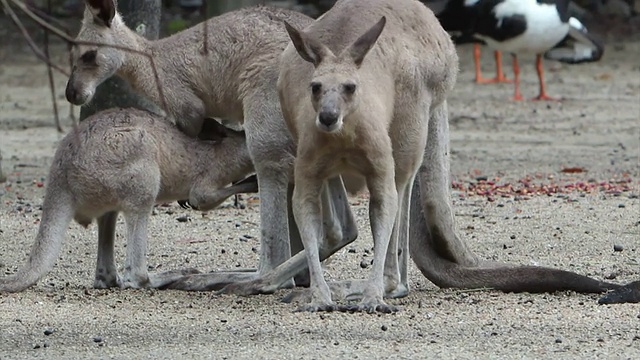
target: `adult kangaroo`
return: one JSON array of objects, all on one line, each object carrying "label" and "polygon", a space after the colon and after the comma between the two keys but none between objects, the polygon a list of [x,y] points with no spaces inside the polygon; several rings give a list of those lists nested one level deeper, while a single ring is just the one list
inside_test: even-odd
[{"label": "adult kangaroo", "polygon": [[[171,285],[174,289],[197,290],[217,289],[228,283],[254,278],[280,264],[302,248],[293,219],[287,219],[288,209],[287,201],[295,148],[281,114],[276,88],[279,55],[290,41],[283,26],[283,19],[298,26],[305,26],[313,20],[302,14],[289,10],[262,6],[243,9],[221,15],[164,39],[149,41],[127,27],[116,10],[116,2],[111,0],[99,1],[87,0],[82,26],[77,37],[78,41],[107,43],[136,49],[153,55],[169,113],[183,132],[194,138],[200,131],[207,116],[243,123],[247,138],[247,144],[258,178],[261,200],[260,210],[261,242],[260,264],[257,272],[224,272],[186,278]],[[80,105],[90,101],[97,86],[115,73],[127,80],[135,90],[144,94],[157,103],[161,103],[156,81],[147,58],[141,55],[107,47],[79,45],[73,48],[73,69],[67,84],[66,97],[72,103]],[[354,219],[343,215],[343,208],[348,206],[346,194],[338,178],[329,185],[327,200],[332,202],[325,207],[334,209],[336,225],[344,230],[337,236],[353,240],[357,236]],[[206,38],[207,52],[203,51]],[[208,34],[205,39],[204,26]]]},{"label": "adult kangaroo", "polygon": [[[222,118],[244,123],[249,151],[255,166],[260,188],[261,244],[260,264],[257,273],[239,273],[229,272],[191,275],[175,282],[169,287],[186,290],[207,290],[220,288],[227,284],[238,283],[238,288],[230,287],[226,290],[251,293],[273,291],[306,268],[306,254],[299,252],[303,247],[287,199],[291,191],[295,145],[282,116],[276,85],[280,69],[279,56],[291,41],[285,29],[284,20],[297,28],[306,28],[313,20],[293,11],[260,6],[242,9],[224,14],[164,39],[149,41],[138,35],[123,23],[112,0],[101,1],[87,0],[83,23],[76,40],[100,42],[130,47],[153,54],[169,112],[184,132],[193,137],[198,133],[206,116]],[[496,268],[504,270],[498,279],[485,271],[477,257],[455,233],[449,186],[448,128],[446,107],[442,107],[430,117],[424,159],[411,195],[412,222],[409,234],[411,255],[426,277],[440,286],[464,288],[482,286],[511,291],[545,291],[567,289],[591,292],[604,292],[610,285],[565,271],[537,268]],[[65,92],[69,101],[79,105],[90,100],[97,85],[113,74],[126,78],[135,89],[157,102],[161,101],[150,64],[144,56],[111,48],[81,45],[73,48],[73,69]],[[320,247],[320,258],[324,259],[357,237],[356,226],[346,200],[346,195],[340,177],[329,179],[321,194],[326,240],[331,246]],[[406,285],[406,264],[409,251],[402,251],[400,258],[402,281]],[[532,282],[529,272],[538,273],[545,272],[545,277]],[[288,56],[295,61],[300,61],[293,47],[289,45]],[[204,25],[208,30],[207,53],[203,49]],[[400,289],[391,296],[401,296],[409,290]],[[341,1],[336,4],[339,9],[346,5]],[[270,272],[279,264],[284,264],[275,272]]]},{"label": "adult kangaroo", "polygon": [[[50,168],[43,205],[43,213],[38,232],[27,263],[13,276],[0,278],[0,292],[14,292],[21,291],[34,284],[51,270],[60,253],[68,226],[72,218],[85,227],[98,218],[98,251],[94,287],[99,288],[120,287],[125,288],[162,287],[194,271],[188,269],[149,274],[146,261],[148,233],[147,228],[154,203],[188,199],[191,207],[203,210],[213,209],[230,196],[239,192],[257,191],[257,183],[249,181],[227,187],[253,171],[253,165],[247,150],[245,133],[229,130],[217,123],[209,127],[207,134],[213,141],[206,141],[190,138],[162,117],[149,112],[131,108],[127,109],[111,109],[94,114],[65,136],[58,146]],[[127,227],[127,250],[123,276],[119,277],[114,257],[114,246],[116,222],[119,211],[124,214]]]},{"label": "adult kangaroo", "polygon": [[[309,222],[303,234],[322,241],[317,228],[319,206],[315,197],[306,187],[318,188],[316,179],[332,174],[355,170],[369,177],[375,172],[366,167],[375,164],[375,170],[396,166],[394,178],[398,199],[398,213],[384,265],[384,290],[387,297],[405,296],[408,292],[407,265],[409,252],[423,274],[438,286],[464,288],[486,287],[506,291],[543,292],[561,290],[588,292],[602,292],[619,286],[566,271],[541,267],[483,263],[456,234],[450,194],[448,115],[446,97],[453,86],[457,71],[457,58],[452,42],[430,10],[415,0],[342,0],[320,18],[302,31],[287,25],[293,43],[283,52],[278,86],[284,116],[304,152],[299,147],[296,165],[296,189],[300,188],[297,215]],[[263,278],[249,283],[228,285],[222,292],[246,294],[275,291],[279,283],[307,266],[303,255],[299,254]],[[364,295],[371,300],[371,283],[348,281],[329,285],[335,296],[352,298]],[[371,42],[365,30],[383,16],[389,21],[370,53],[360,65],[352,60]],[[372,198],[370,212],[376,250],[384,247],[374,232],[384,233],[373,220],[389,214],[379,215],[380,190],[367,180]],[[312,248],[307,260],[324,257],[346,244],[324,239],[318,250],[311,239],[304,242]],[[333,309],[326,287],[318,275],[321,290],[312,288],[312,310]],[[373,131],[382,136],[374,148],[392,150],[393,158],[378,153],[375,162],[367,154],[375,152],[367,142]],[[403,186],[418,171],[412,190]],[[414,157],[417,153],[423,164],[417,169]],[[374,265],[381,266],[380,255],[376,253]],[[423,146],[424,155],[414,149],[418,145]],[[378,300],[381,310],[390,309]],[[394,214],[394,205],[384,210]],[[318,263],[312,272],[318,273]]]}]

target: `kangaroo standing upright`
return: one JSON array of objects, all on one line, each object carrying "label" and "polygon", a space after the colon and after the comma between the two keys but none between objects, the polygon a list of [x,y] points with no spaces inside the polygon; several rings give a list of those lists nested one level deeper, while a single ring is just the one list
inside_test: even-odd
[{"label": "kangaroo standing upright", "polygon": [[[150,41],[138,35],[123,23],[113,0],[86,0],[87,7],[77,40],[130,47],[153,55],[169,112],[176,120],[180,129],[194,137],[201,128],[205,117],[217,117],[244,123],[249,151],[255,166],[260,188],[261,253],[258,273],[230,272],[191,275],[170,284],[171,288],[190,290],[216,289],[231,283],[225,290],[242,293],[271,292],[306,268],[307,264],[295,222],[287,202],[296,148],[282,116],[276,86],[278,79],[280,54],[290,42],[283,21],[301,29],[312,23],[312,19],[293,11],[260,6],[229,12],[164,39]],[[411,225],[409,233],[411,256],[426,277],[441,287],[490,287],[507,291],[550,291],[566,289],[590,292],[601,292],[612,286],[577,274],[549,268],[493,266],[488,270],[456,232],[450,196],[447,111],[444,105],[434,109],[430,116],[425,154],[411,198]],[[107,47],[80,45],[73,48],[73,69],[67,85],[66,96],[70,102],[80,105],[90,100],[97,86],[110,76],[116,74],[128,80],[136,91],[142,92],[157,103],[161,103],[155,78],[147,58],[141,55]],[[357,231],[340,176],[329,179],[321,194],[326,246],[319,247],[320,258],[324,259],[356,238]],[[400,250],[400,259],[391,258],[388,265],[400,260],[401,282],[387,296],[401,296],[408,293],[406,271],[409,251]],[[208,30],[208,52],[204,52],[204,25]],[[408,1],[387,4],[396,10]],[[410,6],[424,13],[417,1],[412,1]],[[338,1],[335,6],[341,10],[349,1]],[[291,47],[290,59],[299,60]]]},{"label": "kangaroo standing upright", "polygon": [[[139,109],[112,109],[97,113],[82,122],[61,141],[53,159],[48,178],[39,230],[27,263],[13,276],[0,279],[0,292],[18,292],[34,284],[52,268],[61,250],[66,231],[73,217],[80,225],[88,226],[94,218],[98,218],[98,253],[94,284],[96,288],[120,287],[127,288],[162,287],[187,274],[192,274],[194,270],[181,270],[149,274],[146,260],[149,217],[154,203],[187,199],[194,209],[207,210],[214,208],[228,197],[239,192],[256,191],[257,184],[249,182],[226,187],[229,183],[239,180],[253,171],[253,165],[248,153],[244,133],[227,130],[221,125],[213,126],[209,135],[216,141],[204,141],[191,138],[182,133],[174,126],[161,117]],[[116,220],[119,212],[124,214],[127,227],[127,250],[123,277],[119,276],[115,263],[114,248]]]},{"label": "kangaroo standing upright", "polygon": [[[455,83],[457,71],[457,55],[452,43],[433,15],[422,4],[409,0],[352,0],[338,3],[319,20],[302,32],[287,24],[287,29],[299,56],[290,48],[283,53],[282,66],[278,86],[284,117],[297,143],[293,204],[294,214],[300,229],[310,269],[312,300],[304,309],[315,311],[334,308],[329,287],[322,275],[318,250],[323,238],[321,205],[319,194],[325,179],[345,173],[356,173],[365,177],[370,194],[369,213],[374,242],[374,260],[370,277],[362,290],[362,301],[356,309],[371,312],[396,310],[382,301],[385,292],[383,277],[397,275],[394,284],[400,283],[397,259],[398,239],[407,242],[407,227],[400,224],[408,218],[411,184],[421,163],[426,142],[429,118],[446,106],[446,96]],[[384,274],[387,251],[391,254],[388,265],[394,269]]]},{"label": "kangaroo standing upright", "polygon": [[[425,277],[442,287],[470,288],[485,287],[506,291],[524,291],[535,292],[565,290],[585,292],[602,292],[619,286],[566,271],[542,267],[518,266],[482,262],[456,234],[450,194],[448,110],[445,97],[455,81],[457,58],[451,41],[431,12],[416,0],[339,0],[332,9],[303,31],[287,26],[293,42],[283,53],[278,84],[283,113],[298,144],[298,159],[296,163],[297,217],[306,223],[306,244],[315,254],[308,254],[309,262],[315,262],[316,283],[321,282],[307,310],[332,309],[326,287],[318,274],[317,256],[322,259],[347,244],[332,242],[331,228],[325,227],[324,240],[318,228],[320,210],[323,222],[328,218],[324,206],[317,203],[318,179],[332,174],[354,171],[370,178],[385,168],[393,167],[395,185],[382,186],[386,192],[396,186],[398,211],[384,266],[384,290],[387,297],[405,296],[409,289],[407,274],[409,253]],[[222,292],[248,294],[276,291],[279,284],[306,267],[306,258],[299,254],[258,280],[228,285]],[[395,210],[395,205],[381,206],[379,198],[386,195],[373,180],[372,201],[370,209],[376,252],[372,280],[379,281],[382,251],[388,228],[381,226]],[[379,300],[371,301],[372,284],[356,280],[329,284],[332,294],[353,299],[367,295],[359,309],[373,310],[372,304],[378,304],[383,311],[392,309]],[[384,15],[389,21],[376,45],[370,45],[376,28],[364,31]],[[417,147],[424,145],[424,154],[418,171],[415,157],[422,153]],[[406,184],[417,169],[418,175],[411,189]],[[359,63],[368,46],[373,46],[372,53]],[[323,240],[319,248],[316,244],[317,240]]]}]

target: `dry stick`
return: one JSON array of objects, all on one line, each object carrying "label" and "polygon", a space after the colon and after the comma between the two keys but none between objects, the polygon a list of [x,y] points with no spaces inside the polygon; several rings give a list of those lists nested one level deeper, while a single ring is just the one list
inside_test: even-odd
[{"label": "dry stick", "polygon": [[[51,91],[52,104],[54,112],[54,119],[56,127],[58,132],[62,133],[64,131],[61,126],[59,116],[58,109],[55,92],[55,85],[53,77],[53,71],[51,65],[47,64],[47,68],[48,74],[50,91]],[[49,34],[47,30],[43,28],[44,34],[44,55],[50,60],[49,47]],[[47,11],[51,14],[51,0],[47,0]]]},{"label": "dry stick", "polygon": [[[34,6],[27,4],[28,7],[36,14],[40,17],[57,26],[63,30],[67,35],[71,37],[71,32],[67,27],[65,23]],[[69,109],[68,117],[74,125],[77,121],[74,111],[74,105],[68,101]],[[69,64],[69,69],[71,69],[73,64],[73,60],[71,51],[72,49],[72,44],[67,43],[68,58]]]},{"label": "dry stick", "polygon": [[205,56],[208,55],[208,31],[207,22],[208,4],[207,6],[208,1],[204,1],[204,7],[205,19],[202,23],[203,29],[203,53]]},{"label": "dry stick", "polygon": [[16,14],[6,1],[8,0],[0,0],[2,3],[6,14],[10,17],[12,21],[18,28],[27,42],[29,46],[37,57],[51,66],[63,74],[69,77],[69,74],[62,68],[52,63],[49,59],[37,46],[22,23],[19,19]]},{"label": "dry stick", "polygon": [[[161,105],[166,114],[168,114],[168,108],[160,81],[155,62],[151,54],[135,49],[124,46],[99,42],[82,41],[78,41],[72,38],[64,32],[48,23],[29,9],[22,1],[16,0],[0,0],[8,9],[8,5],[7,1],[10,1],[21,10],[29,17],[43,27],[69,44],[102,47],[112,48],[140,55],[145,57],[149,60],[156,84]],[[55,69],[68,76],[67,72],[59,67],[52,64]],[[46,58],[42,59],[47,62],[51,61]],[[25,30],[26,36],[29,36],[27,31]],[[16,20],[19,21],[16,16]]]}]

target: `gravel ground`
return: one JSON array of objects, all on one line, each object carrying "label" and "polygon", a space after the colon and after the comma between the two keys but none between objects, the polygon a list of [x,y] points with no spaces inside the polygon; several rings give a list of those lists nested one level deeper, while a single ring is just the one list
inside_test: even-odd
[{"label": "gravel ground", "polygon": [[[0,359],[43,358],[325,358],[600,358],[623,359],[640,358],[640,306],[631,304],[598,306],[596,296],[567,292],[552,294],[507,294],[491,291],[457,291],[437,289],[412,266],[410,272],[412,291],[407,298],[391,301],[404,309],[393,315],[292,313],[293,305],[278,301],[286,292],[250,297],[151,290],[92,290],[97,234],[95,224],[85,229],[74,223],[67,233],[66,245],[53,271],[37,285],[19,294],[0,294]],[[470,47],[460,47],[461,69],[458,85],[450,101],[451,122],[452,176],[457,185],[453,192],[458,231],[482,258],[517,264],[533,264],[557,267],[621,283],[640,279],[640,65],[640,42],[611,43],[601,63],[574,66],[546,63],[549,93],[566,97],[563,103],[509,102],[513,85],[474,85]],[[54,130],[45,67],[26,52],[21,43],[0,46],[0,148],[8,181],[0,189],[0,274],[11,274],[23,263],[37,231],[48,166],[61,135]],[[176,204],[157,207],[152,218],[149,265],[158,270],[192,267],[205,271],[257,265],[259,200],[245,197],[245,210],[228,206],[205,214],[185,211]],[[325,263],[327,278],[362,278],[369,273],[359,265],[370,262],[372,242],[367,223],[367,197],[351,198],[361,228],[359,239]],[[533,59],[522,58],[523,93],[530,97],[538,94]],[[57,100],[66,130],[70,129],[64,97],[65,76],[56,76]],[[118,259],[123,260],[123,228],[121,220],[118,229]],[[484,51],[486,76],[493,72],[491,51]],[[64,59],[63,46],[52,49],[61,63]],[[484,179],[503,186],[504,194],[486,184]],[[556,187],[564,193],[545,194]],[[190,221],[176,221],[187,214]],[[529,194],[532,189],[544,194]]]}]

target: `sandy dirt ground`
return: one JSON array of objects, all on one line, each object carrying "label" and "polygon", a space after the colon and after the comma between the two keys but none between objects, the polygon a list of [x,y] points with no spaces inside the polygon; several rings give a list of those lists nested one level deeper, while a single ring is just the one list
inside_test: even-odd
[{"label": "sandy dirt ground", "polygon": [[[85,229],[74,223],[67,232],[66,245],[54,269],[37,285],[19,294],[0,294],[0,359],[43,358],[208,358],[222,359],[379,358],[532,358],[593,358],[626,359],[640,358],[640,304],[596,305],[598,296],[572,293],[540,294],[505,294],[493,291],[458,291],[438,289],[410,265],[411,295],[390,302],[401,306],[403,311],[390,315],[327,313],[294,313],[294,305],[279,302],[288,291],[251,297],[151,290],[92,290],[97,238],[96,224]],[[610,44],[601,63],[574,66],[546,63],[549,93],[566,97],[564,102],[511,102],[512,85],[475,85],[472,80],[471,47],[460,47],[461,70],[457,87],[450,99],[453,195],[458,232],[482,258],[517,264],[534,264],[556,267],[620,283],[640,279],[640,163],[640,41]],[[8,182],[0,186],[0,275],[12,274],[24,261],[37,232],[48,167],[62,134],[55,132],[45,66],[34,58],[20,42],[0,46],[0,149]],[[243,210],[228,206],[205,214],[183,210],[176,203],[157,207],[152,216],[149,267],[156,271],[194,266],[203,271],[257,266],[259,241],[259,201],[249,201]],[[368,275],[372,244],[365,196],[351,198],[360,226],[360,238],[325,263],[328,279],[362,278]],[[537,82],[532,59],[522,58],[524,95],[531,97],[537,94]],[[65,77],[56,75],[56,100],[61,110],[65,130],[70,130],[64,93]],[[511,194],[509,189],[551,187],[555,184],[567,192],[547,195]],[[508,190],[506,194],[484,194],[483,177]],[[123,220],[118,223],[117,259],[123,261]],[[483,51],[486,76],[493,72],[491,51]],[[65,59],[62,45],[53,48],[58,61]],[[583,172],[561,172],[570,167]],[[188,214],[189,222],[176,220]]]}]

